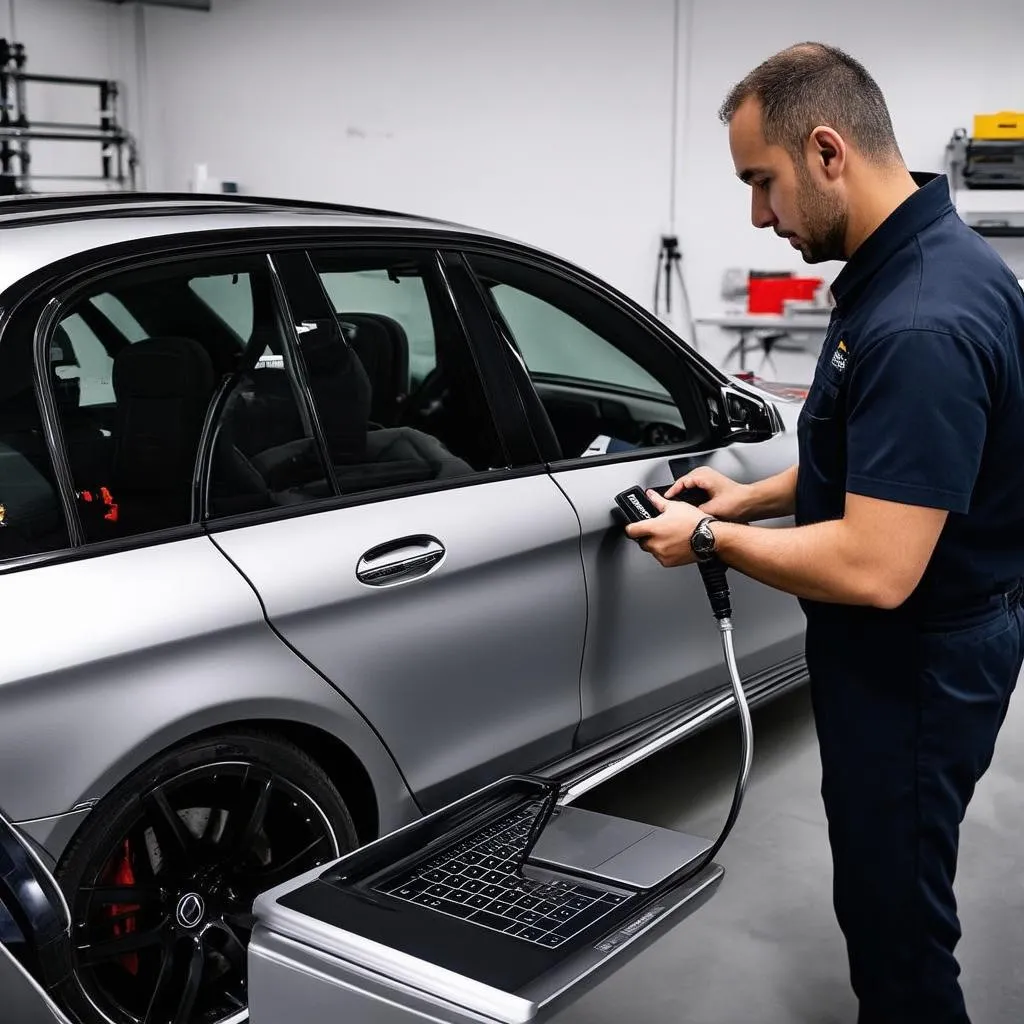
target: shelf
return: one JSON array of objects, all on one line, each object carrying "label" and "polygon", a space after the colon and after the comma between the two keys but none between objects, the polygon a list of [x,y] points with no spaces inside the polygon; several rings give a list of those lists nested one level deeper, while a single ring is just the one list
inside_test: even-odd
[{"label": "shelf", "polygon": [[970,225],[976,233],[984,237],[1001,238],[1008,238],[1015,237],[1024,238],[1024,225]]},{"label": "shelf", "polygon": [[953,196],[954,204],[959,214],[1024,214],[1024,189],[970,189],[962,188],[955,190]]}]

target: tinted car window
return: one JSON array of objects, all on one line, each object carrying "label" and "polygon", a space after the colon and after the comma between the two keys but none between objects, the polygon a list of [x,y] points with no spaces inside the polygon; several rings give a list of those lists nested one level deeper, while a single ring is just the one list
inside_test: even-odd
[{"label": "tinted car window", "polygon": [[132,342],[140,340],[146,337],[146,332],[120,300],[115,296],[108,293],[101,293],[92,297],[90,301],[123,336],[127,341]]},{"label": "tinted car window", "polygon": [[57,376],[65,381],[78,380],[79,405],[99,405],[113,403],[112,371],[113,361],[109,343],[104,344],[97,330],[120,345],[141,340],[147,336],[146,332],[119,300],[108,292],[90,296],[89,305],[63,319],[56,338],[52,343],[56,346],[70,345],[70,351],[58,352],[54,362]]},{"label": "tinted car window", "polygon": [[372,269],[349,270],[322,270],[321,277],[325,288],[337,311],[360,312],[383,315],[394,319],[403,328],[408,344],[409,378],[405,387],[421,383],[436,364],[436,348],[433,320],[424,280],[418,274],[390,275],[386,269]]},{"label": "tinted car window", "polygon": [[683,359],[665,347],[620,306],[555,270],[497,256],[467,254],[467,259],[479,281],[498,329],[518,352],[565,458],[575,458],[638,449],[694,443],[700,438],[687,425],[700,422],[692,412],[693,394]]},{"label": "tinted car window", "polygon": [[224,323],[234,331],[240,340],[248,339],[252,332],[254,312],[251,285],[248,275],[235,274],[197,276],[189,280],[189,287]]},{"label": "tinted car window", "polygon": [[548,301],[511,285],[498,283],[490,289],[494,300],[510,329],[526,365],[532,374],[561,376],[584,382],[608,383],[643,390],[666,397],[669,393],[658,380],[600,335],[567,312]]},{"label": "tinted car window", "polygon": [[[434,254],[414,251],[314,251],[309,255],[333,309],[341,334],[356,359],[343,365],[341,358],[309,373],[321,420],[334,416],[338,438],[332,458],[342,492],[463,477],[505,466],[507,462],[468,340],[446,295]],[[313,333],[300,337],[300,347],[313,343]],[[344,409],[347,423],[338,422],[338,411]]]},{"label": "tinted car window", "polygon": [[23,331],[10,324],[0,335],[0,564],[8,560],[66,547],[69,539],[39,407],[34,391],[31,323],[25,323]]},{"label": "tinted car window", "polygon": [[53,368],[56,377],[63,382],[78,381],[78,406],[87,406],[107,404],[114,401],[112,382],[112,357],[97,335],[78,312],[64,318],[57,336],[51,343],[56,350],[53,355]]},{"label": "tinted car window", "polygon": [[[51,338],[49,373],[86,542],[95,542],[188,525],[199,513],[194,496],[204,426],[215,440],[209,464],[207,506],[213,516],[273,506],[285,491],[291,504],[305,496],[295,488],[301,465],[302,481],[323,480],[324,474],[289,364],[265,258],[245,255],[216,261],[182,262],[117,274],[76,295]],[[281,462],[291,465],[291,475],[285,480]],[[107,320],[95,319],[99,309]]]}]

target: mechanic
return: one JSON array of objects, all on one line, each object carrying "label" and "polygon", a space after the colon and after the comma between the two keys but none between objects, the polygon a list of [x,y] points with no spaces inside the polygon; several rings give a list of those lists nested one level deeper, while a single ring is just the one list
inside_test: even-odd
[{"label": "mechanic", "polygon": [[[788,239],[808,263],[846,261],[832,286],[835,308],[798,426],[798,465],[770,479],[741,485],[704,466],[676,480],[666,497],[697,485],[711,496],[699,509],[649,493],[662,514],[625,530],[665,566],[683,565],[713,554],[745,575],[797,596],[807,616],[806,657],[822,767],[822,792],[832,850],[835,912],[847,944],[851,982],[860,1004],[859,1024],[965,1024],[968,1020],[954,950],[961,934],[953,888],[961,822],[977,782],[986,770],[1024,657],[1020,582],[1024,568],[1024,291],[994,250],[957,217],[945,176],[912,176],[903,163],[882,92],[861,64],[834,47],[802,42],[767,59],[732,90],[721,111],[737,173],[752,189],[752,223]],[[794,514],[795,527],[751,527],[753,521]]]}]

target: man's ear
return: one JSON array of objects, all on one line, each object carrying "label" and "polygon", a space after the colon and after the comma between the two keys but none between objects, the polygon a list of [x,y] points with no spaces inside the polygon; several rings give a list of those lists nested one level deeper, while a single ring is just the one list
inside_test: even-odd
[{"label": "man's ear", "polygon": [[834,181],[840,177],[845,166],[847,155],[847,146],[840,134],[828,126],[818,126],[810,133],[807,146],[807,155],[812,168],[829,180]]}]

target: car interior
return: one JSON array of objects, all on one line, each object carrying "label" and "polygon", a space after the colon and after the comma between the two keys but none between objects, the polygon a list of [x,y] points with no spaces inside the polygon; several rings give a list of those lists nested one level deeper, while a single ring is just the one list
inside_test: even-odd
[{"label": "car interior", "polygon": [[[417,281],[427,300],[435,350],[427,363],[412,357],[409,336],[396,314],[335,306],[335,317],[299,334],[300,365],[282,340],[268,268],[260,260],[232,259],[232,273],[219,266],[189,265],[130,272],[79,298],[56,326],[50,343],[50,377],[85,537],[92,542],[186,525],[200,515],[217,518],[387,487],[469,476],[505,464],[466,340],[422,280],[428,272],[413,260],[384,267],[389,282]],[[683,443],[688,437],[677,403],[654,390],[527,368],[540,408],[527,410],[558,458],[581,457],[603,436],[623,449]],[[7,494],[0,496],[0,520],[17,528],[0,531],[0,546],[7,557],[66,544],[62,516],[32,386],[30,339],[23,338],[0,351],[6,395],[0,394],[0,457],[6,465]],[[212,408],[211,454],[205,481],[205,509],[193,491],[196,462]],[[481,275],[495,325],[511,345],[522,347],[494,294],[500,282]],[[325,257],[318,261],[318,273],[359,265]],[[304,383],[314,398],[315,425],[298,394]],[[551,343],[542,330],[529,340],[534,347]]]},{"label": "car interior", "polygon": [[[693,443],[697,440],[692,425],[685,424],[680,404],[662,383],[677,378],[679,368],[668,361],[653,367],[645,364],[654,356],[646,334],[624,320],[616,309],[579,286],[561,280],[555,275],[537,275],[528,267],[488,257],[473,257],[472,262],[495,327],[508,346],[515,349],[541,405],[541,429],[554,436],[560,458],[569,459],[596,453],[592,446],[596,438],[610,438],[622,449]],[[636,353],[630,342],[642,335],[644,350]]]},{"label": "car interior", "polygon": [[[470,475],[494,464],[493,449],[487,451],[464,418],[476,400],[451,348],[439,343],[437,365],[412,397],[408,345],[402,325],[387,315],[348,310],[300,335],[301,368],[283,339],[270,298],[273,292],[266,268],[253,264],[230,280],[245,287],[252,311],[245,337],[191,287],[189,273],[136,273],[116,282],[108,293],[83,297],[56,328],[51,348],[51,374],[86,538],[93,541],[183,525],[193,520],[193,474],[209,409],[215,412],[206,514],[217,517],[294,504],[342,493]],[[85,402],[89,371],[76,356],[86,343],[100,345],[109,364],[108,392]],[[324,452],[297,392],[301,379],[308,383],[325,444]],[[115,301],[120,322],[107,315]]]},{"label": "car interior", "polygon": [[[286,371],[289,356],[276,335],[268,336],[269,345],[257,333],[245,350],[217,427],[210,504],[213,515],[291,504],[331,494],[331,473],[342,493],[472,474],[475,469],[429,433],[396,423],[401,393],[395,391],[395,370],[402,367],[401,329],[364,314],[358,326],[339,317],[339,324],[322,324],[301,338],[301,352],[331,466],[329,475],[309,425],[302,423],[302,405],[294,398],[294,375]],[[335,327],[346,335],[350,344],[340,343]],[[385,424],[373,419],[374,405]],[[372,381],[366,363],[377,378]]]},{"label": "car interior", "polygon": [[0,345],[0,478],[3,482],[3,490],[0,494],[0,559],[13,559],[63,547],[67,542],[67,531],[55,481],[54,473],[36,402],[30,337],[18,337],[8,328]]}]

